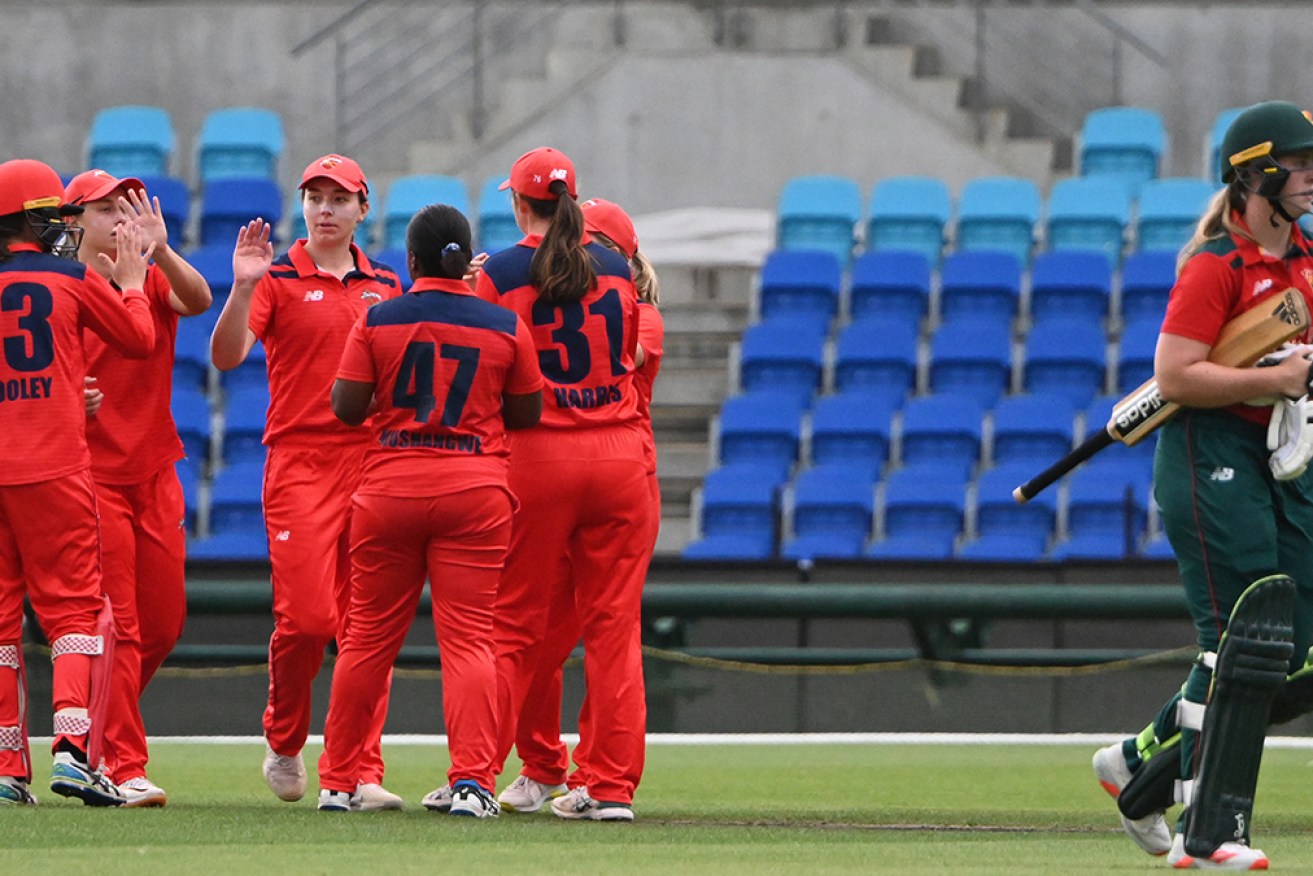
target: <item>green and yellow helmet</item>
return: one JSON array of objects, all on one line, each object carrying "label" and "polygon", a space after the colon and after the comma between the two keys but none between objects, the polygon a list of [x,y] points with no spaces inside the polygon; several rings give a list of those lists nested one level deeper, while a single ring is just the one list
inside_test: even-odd
[{"label": "green and yellow helmet", "polygon": [[1223,182],[1231,183],[1237,176],[1237,169],[1256,163],[1254,168],[1262,173],[1259,194],[1270,197],[1279,191],[1287,175],[1274,160],[1276,156],[1313,150],[1313,115],[1292,103],[1284,101],[1266,101],[1254,105],[1241,112],[1227,129],[1220,146],[1220,169]]}]

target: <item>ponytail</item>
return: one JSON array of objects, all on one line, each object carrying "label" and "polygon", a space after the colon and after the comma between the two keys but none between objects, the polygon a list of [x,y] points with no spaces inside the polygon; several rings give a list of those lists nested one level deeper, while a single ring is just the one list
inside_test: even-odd
[{"label": "ponytail", "polygon": [[659,279],[650,261],[640,251],[635,251],[634,255],[630,262],[633,276],[633,283],[638,296],[639,300],[655,306],[659,304]]},{"label": "ponytail", "polygon": [[1229,234],[1253,240],[1251,235],[1235,223],[1232,217],[1232,212],[1242,212],[1248,195],[1239,185],[1233,184],[1216,193],[1209,202],[1194,231],[1192,236],[1179,253],[1175,270],[1179,276],[1188,260],[1199,251],[1210,241],[1220,239]]},{"label": "ponytail", "polygon": [[472,258],[471,233],[468,221],[460,211],[450,205],[432,204],[423,208],[412,217],[407,229],[407,250],[413,258],[416,269],[415,278],[426,277],[449,279],[462,279]]},{"label": "ponytail", "polygon": [[550,224],[530,262],[529,281],[537,288],[540,299],[552,303],[578,301],[596,285],[596,272],[581,242],[584,231],[584,217],[575,199],[568,194],[567,184],[561,180],[553,180],[548,189],[557,196],[554,200],[521,197],[537,217],[550,219]]}]

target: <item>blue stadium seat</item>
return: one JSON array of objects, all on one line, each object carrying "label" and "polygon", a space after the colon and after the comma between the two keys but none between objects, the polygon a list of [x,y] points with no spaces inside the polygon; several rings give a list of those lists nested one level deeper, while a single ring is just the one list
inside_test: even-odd
[{"label": "blue stadium seat", "polygon": [[214,300],[212,307],[217,312],[230,292],[233,282],[232,256],[235,240],[235,234],[233,240],[200,246],[187,253],[186,259],[202,276],[209,286]]},{"label": "blue stadium seat", "polygon": [[161,175],[143,175],[138,177],[146,188],[148,197],[159,199],[161,210],[168,231],[170,245],[176,249],[181,250],[190,233],[191,203],[191,192],[185,181],[177,177]]},{"label": "blue stadium seat", "polygon": [[422,174],[397,178],[389,186],[382,210],[382,246],[403,249],[406,245],[406,231],[411,219],[420,209],[431,204],[446,204],[454,207],[467,216],[470,211],[468,191],[463,181],[458,177],[432,174]]},{"label": "blue stadium seat", "polygon": [[873,522],[875,482],[860,468],[854,469],[841,464],[830,464],[811,468],[797,476],[791,492],[791,504],[793,536],[784,543],[780,552],[782,557],[795,560],[810,559],[855,559],[861,556],[863,546],[870,536]]},{"label": "blue stadium seat", "polygon": [[263,463],[265,452],[262,442],[269,402],[269,393],[267,387],[252,383],[233,390],[227,394],[223,420],[222,455],[225,464],[230,465],[241,463]]},{"label": "blue stadium seat", "polygon": [[865,480],[874,481],[890,456],[891,433],[894,408],[883,396],[855,390],[822,397],[817,402],[811,414],[810,460],[816,466],[842,466],[861,472]]},{"label": "blue stadium seat", "polygon": [[946,256],[941,271],[940,307],[942,317],[947,320],[959,315],[996,318],[1002,321],[1009,321],[1017,315],[1021,284],[1021,265],[1015,257],[1004,252],[980,251],[959,251]]},{"label": "blue stadium seat", "polygon": [[796,395],[801,407],[809,407],[811,396],[820,388],[823,376],[825,335],[809,319],[775,316],[747,328],[742,337],[740,367],[741,388],[746,392],[778,390]]},{"label": "blue stadium seat", "polygon": [[[1096,455],[1090,462],[1085,463],[1084,467],[1100,467],[1106,465],[1113,469],[1109,477],[1120,479],[1132,479],[1139,483],[1147,484],[1151,477],[1154,453],[1158,434],[1154,432],[1131,447],[1118,442]],[[1084,428],[1082,440],[1105,428],[1121,395],[1105,395],[1094,399],[1086,409],[1084,415]]]},{"label": "blue stadium seat", "polygon": [[834,385],[839,392],[859,391],[879,396],[897,408],[915,388],[917,364],[918,330],[900,318],[865,317],[852,321],[839,335],[835,348]]},{"label": "blue stadium seat", "polygon": [[914,253],[924,257],[930,265],[938,262],[945,242],[945,229],[952,216],[951,197],[947,186],[939,177],[903,176],[884,179],[876,183],[871,194],[866,243],[867,251],[896,251]]},{"label": "blue stadium seat", "polygon": [[1207,151],[1208,165],[1204,171],[1203,176],[1209,179],[1217,186],[1222,186],[1220,168],[1221,157],[1220,152],[1221,143],[1227,130],[1235,119],[1246,107],[1235,107],[1221,110],[1215,117],[1209,136],[1209,147]]},{"label": "blue stadium seat", "polygon": [[1032,180],[1012,177],[984,177],[969,181],[964,187],[959,200],[955,240],[958,251],[1000,251],[1012,255],[1020,265],[1028,265],[1035,238],[1035,227],[1039,219],[1041,202],[1038,188]]},{"label": "blue stadium seat", "polygon": [[376,265],[381,264],[387,266],[396,272],[402,284],[402,292],[408,291],[413,281],[409,274],[407,266],[407,253],[405,249],[383,248],[369,256],[371,263]]},{"label": "blue stadium seat", "polygon": [[1205,180],[1196,178],[1175,177],[1147,181],[1141,188],[1137,207],[1136,246],[1137,251],[1165,250],[1175,254],[1188,242],[1199,219],[1217,188]]},{"label": "blue stadium seat", "polygon": [[982,474],[977,483],[975,513],[977,538],[963,545],[958,553],[958,559],[993,562],[1035,562],[1044,559],[1054,530],[1057,517],[1057,490],[1046,490],[1024,504],[1016,503],[1011,491],[1037,473],[1028,463],[1017,462],[997,466]]},{"label": "blue stadium seat", "polygon": [[263,531],[262,491],[264,464],[263,460],[253,460],[227,465],[217,473],[213,480],[210,507],[210,530],[215,533],[246,529],[255,529]]},{"label": "blue stadium seat", "polygon": [[1159,560],[1175,560],[1175,553],[1165,535],[1160,532],[1147,539],[1141,549],[1140,554],[1144,559]]},{"label": "blue stadium seat", "polygon": [[901,435],[901,462],[908,467],[922,466],[939,469],[956,480],[966,482],[981,456],[983,408],[973,397],[943,393],[911,399],[904,408]]},{"label": "blue stadium seat", "polygon": [[200,315],[179,318],[175,343],[175,356],[173,368],[175,390],[188,389],[203,392],[209,382],[210,337],[217,318],[218,308],[214,306]]},{"label": "blue stadium seat", "polygon": [[1030,392],[1046,392],[1062,395],[1077,407],[1083,408],[1104,390],[1107,367],[1107,341],[1101,327],[1086,320],[1062,318],[1054,318],[1036,323],[1029,332],[1025,344],[1025,358],[1022,365],[1023,387]]},{"label": "blue stadium seat", "polygon": [[210,462],[210,444],[212,432],[212,420],[209,399],[200,388],[174,385],[171,398],[171,413],[187,457],[202,471]]},{"label": "blue stadium seat", "polygon": [[879,491],[878,516],[883,522],[883,538],[872,543],[865,552],[867,558],[891,560],[947,560],[952,558],[956,539],[962,531],[966,505],[966,482],[940,467],[930,464],[905,467],[892,473]]},{"label": "blue stadium seat", "polygon": [[1073,446],[1076,408],[1065,395],[1053,393],[1026,393],[1007,397],[1000,400],[993,413],[993,429],[989,455],[997,466],[1006,466],[1014,463],[1034,468],[1038,465],[1033,474],[1065,455]]},{"label": "blue stadium seat", "polygon": [[283,199],[276,183],[272,179],[224,177],[212,180],[205,185],[201,203],[199,237],[201,245],[226,244],[230,251],[237,238],[238,230],[255,218],[261,218],[275,227],[282,217]]},{"label": "blue stadium seat", "polygon": [[746,561],[768,559],[774,557],[778,518],[778,495],[779,481],[774,471],[751,463],[736,463],[722,466],[709,472],[702,487],[700,524],[701,538],[688,544],[682,553],[684,559]]},{"label": "blue stadium seat", "polygon": [[854,233],[862,215],[862,194],[856,182],[845,177],[817,175],[791,178],[781,190],[777,218],[777,247],[782,250],[820,250],[830,253],[841,264],[847,264],[854,244]]},{"label": "blue stadium seat", "polygon": [[284,149],[285,140],[281,117],[273,110],[250,107],[230,107],[210,112],[203,121],[197,144],[198,177],[204,185],[221,178],[262,178],[272,180],[278,179],[278,161]]},{"label": "blue stadium seat", "polygon": [[184,523],[186,532],[190,537],[197,532],[200,485],[201,479],[201,467],[197,462],[188,458],[184,458],[175,463],[175,470],[182,488],[184,497]]},{"label": "blue stadium seat", "polygon": [[257,340],[242,363],[235,368],[228,371],[219,372],[220,385],[230,394],[249,387],[253,387],[266,391],[268,386],[266,351],[262,343]]},{"label": "blue stadium seat", "polygon": [[525,236],[516,223],[509,190],[500,190],[499,186],[505,180],[505,176],[494,176],[486,180],[479,194],[477,226],[478,249],[491,254],[516,243]]},{"label": "blue stadium seat", "polygon": [[1165,314],[1167,301],[1176,278],[1176,257],[1174,253],[1163,251],[1138,251],[1128,255],[1123,266],[1120,299],[1120,312],[1124,321],[1130,322],[1143,317],[1155,319],[1161,322]]},{"label": "blue stadium seat", "polygon": [[1083,177],[1108,177],[1120,183],[1131,198],[1137,196],[1140,186],[1147,181],[1158,177],[1161,159],[1167,148],[1167,132],[1157,111],[1143,108],[1121,106],[1098,109],[1087,114],[1080,135],[1080,168]]},{"label": "blue stadium seat", "polygon": [[1112,284],[1112,272],[1108,261],[1098,253],[1074,251],[1049,251],[1040,253],[1035,257],[1031,272],[1030,312],[1034,320],[1065,316],[1098,322],[1108,315]]},{"label": "blue stadium seat", "polygon": [[1161,326],[1161,319],[1146,317],[1127,323],[1121,335],[1118,356],[1118,390],[1123,396],[1138,387],[1153,376],[1155,350]]},{"label": "blue stadium seat", "polygon": [[823,330],[837,313],[842,277],[842,269],[839,262],[832,254],[817,250],[776,250],[767,256],[761,270],[760,281],[760,312],[763,318],[785,315],[805,316],[814,320]]},{"label": "blue stadium seat", "polygon": [[931,285],[931,264],[924,256],[914,252],[892,251],[863,252],[854,262],[851,273],[850,292],[850,316],[855,320],[870,316],[903,318],[915,329],[927,314]]},{"label": "blue stadium seat", "polygon": [[1086,467],[1078,470],[1067,478],[1066,505],[1066,522],[1067,538],[1053,548],[1054,561],[1098,559],[1123,559],[1136,554],[1147,520],[1147,490],[1141,485],[1128,484],[1106,476],[1106,469]]},{"label": "blue stadium seat", "polygon": [[138,177],[167,175],[175,147],[175,136],[170,114],[163,107],[128,105],[101,109],[93,118],[86,144],[87,167],[101,169],[117,177],[133,176]]},{"label": "blue stadium seat", "polygon": [[777,475],[777,482],[786,479],[799,454],[802,410],[795,395],[790,393],[759,391],[726,398],[718,419],[718,451],[720,464],[750,463],[771,468]]},{"label": "blue stadium seat", "polygon": [[1130,221],[1131,199],[1123,182],[1105,177],[1078,177],[1063,180],[1055,184],[1049,197],[1046,225],[1046,243],[1049,250],[1075,250],[1102,253],[1111,265],[1119,264],[1125,243],[1126,228]]},{"label": "blue stadium seat", "polygon": [[993,319],[958,316],[941,324],[932,339],[929,366],[929,389],[935,393],[951,393],[972,398],[983,409],[990,409],[1008,389],[1012,372],[1012,338],[1009,324]]}]

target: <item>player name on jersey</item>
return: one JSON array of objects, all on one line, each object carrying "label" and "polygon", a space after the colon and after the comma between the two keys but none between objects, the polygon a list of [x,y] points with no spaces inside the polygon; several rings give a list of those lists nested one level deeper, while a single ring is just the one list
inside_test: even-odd
[{"label": "player name on jersey", "polygon": [[557,408],[570,408],[593,409],[620,402],[623,396],[618,383],[594,388],[568,389],[557,387],[553,389]]},{"label": "player name on jersey", "polygon": [[33,377],[29,378],[16,378],[3,381],[0,385],[0,402],[35,399],[44,399],[50,397],[53,378],[49,377]]},{"label": "player name on jersey", "polygon": [[418,431],[382,429],[379,436],[379,446],[389,448],[433,448],[450,450],[478,455],[483,453],[481,437],[467,434],[438,434]]}]

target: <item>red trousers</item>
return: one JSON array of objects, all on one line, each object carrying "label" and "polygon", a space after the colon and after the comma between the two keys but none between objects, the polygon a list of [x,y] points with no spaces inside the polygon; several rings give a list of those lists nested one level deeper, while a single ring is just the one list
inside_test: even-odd
[{"label": "red trousers", "polygon": [[[65,636],[93,636],[102,602],[99,534],[96,499],[89,470],[37,484],[0,486],[0,647],[13,650],[15,664],[21,647],[24,594],[28,597],[45,634],[52,643]],[[26,686],[19,667],[6,660],[0,666],[0,727],[5,741],[0,746],[0,775],[31,779],[26,754]],[[92,656],[69,652],[53,659],[53,710],[86,710],[90,703]],[[85,751],[86,733],[71,735],[56,733],[56,746],[64,737]]]},{"label": "red trousers", "polygon": [[557,600],[573,600],[585,649],[585,673],[592,739],[588,746],[590,795],[599,800],[629,804],[641,776],[645,755],[646,708],[641,656],[641,594],[650,555],[651,507],[640,428],[623,426],[565,432],[537,429],[512,434],[510,485],[522,504],[514,522],[506,570],[499,585],[495,623],[498,662],[499,764],[504,762],[515,739],[519,716],[531,698],[542,709],[541,697],[554,698],[559,729],[560,682],[553,693],[532,689],[542,664],[562,661],[557,637],[547,631]]},{"label": "red trousers", "polygon": [[366,495],[355,496],[352,543],[353,580],[346,635],[336,664],[319,773],[321,788],[349,792],[355,789],[372,716],[386,696],[388,675],[414,618],[426,575],[430,581],[434,630],[441,650],[444,716],[451,760],[449,784],[471,779],[490,791],[493,787],[496,746],[496,668],[492,640],[494,602],[510,536],[513,499],[504,488],[489,486],[431,498],[407,498]]},{"label": "red trousers", "polygon": [[[574,752],[575,771],[568,775],[570,755],[560,736],[563,665],[580,639],[580,626],[572,595],[568,588],[561,588],[552,603],[541,659],[530,687],[532,694],[526,701],[517,721],[515,748],[523,764],[522,773],[540,783],[552,785],[565,783],[572,787],[587,786],[592,783],[587,767],[587,749],[592,737],[589,702],[586,694],[581,706],[578,722],[580,740]],[[656,472],[647,474],[650,506],[649,561],[659,533],[661,514],[661,497]]]},{"label": "red trousers", "polygon": [[[269,700],[262,719],[266,739],[276,754],[293,755],[301,751],[310,729],[313,681],[322,665],[326,646],[339,635],[339,619],[345,616],[350,594],[350,556],[351,496],[360,480],[365,445],[279,445],[269,448],[266,462],[263,499],[272,570],[273,607],[275,626],[269,649]],[[359,783],[381,783],[384,769],[380,740],[386,715],[390,675],[369,724]]]},{"label": "red trousers", "polygon": [[111,774],[119,783],[145,774],[148,757],[147,742],[139,704],[142,693],[182,634],[186,615],[184,501],[183,492],[174,467],[169,465],[144,482],[130,485],[96,484],[100,517],[104,590],[111,600],[116,633],[106,737],[106,760]]}]

